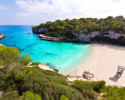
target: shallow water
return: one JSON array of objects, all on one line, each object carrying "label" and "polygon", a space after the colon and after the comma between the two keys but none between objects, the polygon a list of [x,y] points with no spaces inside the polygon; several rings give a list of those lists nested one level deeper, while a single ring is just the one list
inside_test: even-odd
[{"label": "shallow water", "polygon": [[[31,57],[32,61],[41,63],[42,64],[47,64],[57,69],[64,74],[69,74],[76,70],[68,71],[72,68],[75,69],[83,63],[88,57],[88,53],[89,53],[91,48],[89,45],[81,43],[71,43],[57,42],[41,40],[39,39],[41,38],[37,37],[37,34],[33,34],[31,30],[31,26],[24,26],[14,25],[10,26],[5,25],[7,26],[0,26],[0,33],[4,33],[5,37],[5,38],[0,40],[0,43],[7,46],[12,47],[12,46],[16,47],[22,52],[22,56],[26,54],[29,54]],[[30,34],[27,34],[27,32],[30,32]],[[83,59],[81,62],[81,58]]]}]

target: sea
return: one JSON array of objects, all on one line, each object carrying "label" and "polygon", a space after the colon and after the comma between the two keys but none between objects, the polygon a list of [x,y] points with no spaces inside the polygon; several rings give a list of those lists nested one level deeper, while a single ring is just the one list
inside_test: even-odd
[{"label": "sea", "polygon": [[60,73],[67,74],[65,75],[75,73],[80,67],[84,67],[83,64],[88,59],[91,52],[91,46],[87,44],[83,43],[76,43],[58,42],[42,40],[38,37],[36,36],[39,34],[34,34],[32,31],[32,26],[30,25],[0,25],[0,33],[3,33],[5,36],[5,38],[1,39],[0,42],[2,44],[9,47],[17,47],[22,53],[22,58],[25,54],[29,54],[31,57],[31,61],[40,63],[48,65],[55,69],[58,69]]}]

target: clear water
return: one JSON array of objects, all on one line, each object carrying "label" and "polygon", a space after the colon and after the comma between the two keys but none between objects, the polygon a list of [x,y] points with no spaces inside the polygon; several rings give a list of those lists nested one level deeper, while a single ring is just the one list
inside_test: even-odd
[{"label": "clear water", "polygon": [[[54,68],[58,69],[61,73],[65,74],[69,74],[73,71],[75,71],[76,68],[78,68],[78,65],[82,64],[87,58],[88,55],[87,55],[90,50],[91,49],[89,45],[85,44],[71,43],[57,42],[41,40],[39,39],[41,38],[37,37],[37,34],[33,34],[32,31],[31,30],[31,26],[21,26],[17,25],[15,26],[0,26],[0,33],[4,33],[4,34],[6,37],[5,38],[0,40],[0,43],[7,46],[12,47],[12,46],[16,47],[22,52],[22,56],[26,54],[29,54],[31,57],[32,61],[41,63],[42,64],[46,64],[50,65]],[[27,34],[27,32],[31,32],[30,34]],[[70,71],[71,68],[74,69],[74,70]],[[82,60],[79,59],[83,58],[82,59]]]}]

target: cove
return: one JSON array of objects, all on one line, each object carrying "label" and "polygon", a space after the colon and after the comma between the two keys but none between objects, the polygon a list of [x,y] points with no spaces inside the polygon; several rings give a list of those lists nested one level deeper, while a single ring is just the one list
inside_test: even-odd
[{"label": "cove", "polygon": [[[70,74],[75,71],[76,71],[78,67],[80,67],[83,63],[88,57],[91,50],[91,46],[83,43],[72,43],[58,42],[41,40],[37,35],[32,33],[32,29],[30,25],[1,25],[0,28],[0,33],[3,33],[5,36],[5,38],[0,40],[0,43],[6,46],[11,47],[13,46],[18,48],[22,53],[22,56],[26,54],[28,54],[31,56],[31,60],[35,62],[38,62],[42,64],[46,64],[49,65],[54,68],[60,70],[58,71],[64,74]],[[27,34],[27,32],[30,32],[30,34]]]}]

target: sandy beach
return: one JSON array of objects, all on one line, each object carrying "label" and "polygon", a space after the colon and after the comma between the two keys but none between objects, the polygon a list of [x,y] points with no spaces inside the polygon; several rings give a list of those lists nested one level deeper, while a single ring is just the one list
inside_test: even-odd
[{"label": "sandy beach", "polygon": [[110,85],[125,86],[125,70],[122,75],[119,79],[118,79],[114,77],[116,74],[118,68],[116,67],[119,65],[125,66],[125,47],[116,46],[101,44],[93,44],[92,47],[92,53],[90,57],[86,63],[84,63],[84,65],[80,67],[78,71],[75,73],[73,74],[77,76],[82,76],[82,75],[84,71],[84,70],[88,70],[92,73],[94,74],[94,78],[93,80],[95,81],[104,80],[106,81],[106,85]]},{"label": "sandy beach", "polygon": [[[92,44],[92,51],[88,60],[77,70],[75,71],[77,72],[72,73],[72,77],[68,77],[68,79],[69,81],[78,80],[76,79],[81,80],[87,80],[83,78],[83,75],[82,77],[84,71],[86,70],[94,74],[94,78],[91,80],[89,81],[98,81],[102,80],[106,81],[106,85],[118,86],[122,86],[125,87],[125,70],[123,73],[121,77],[120,78],[116,78],[115,76],[117,72],[118,68],[117,67],[118,65],[125,66],[125,47],[120,46],[116,46],[104,44]],[[39,63],[39,67],[45,70],[49,70],[53,71],[54,70],[50,67],[46,65],[40,64]]]}]

